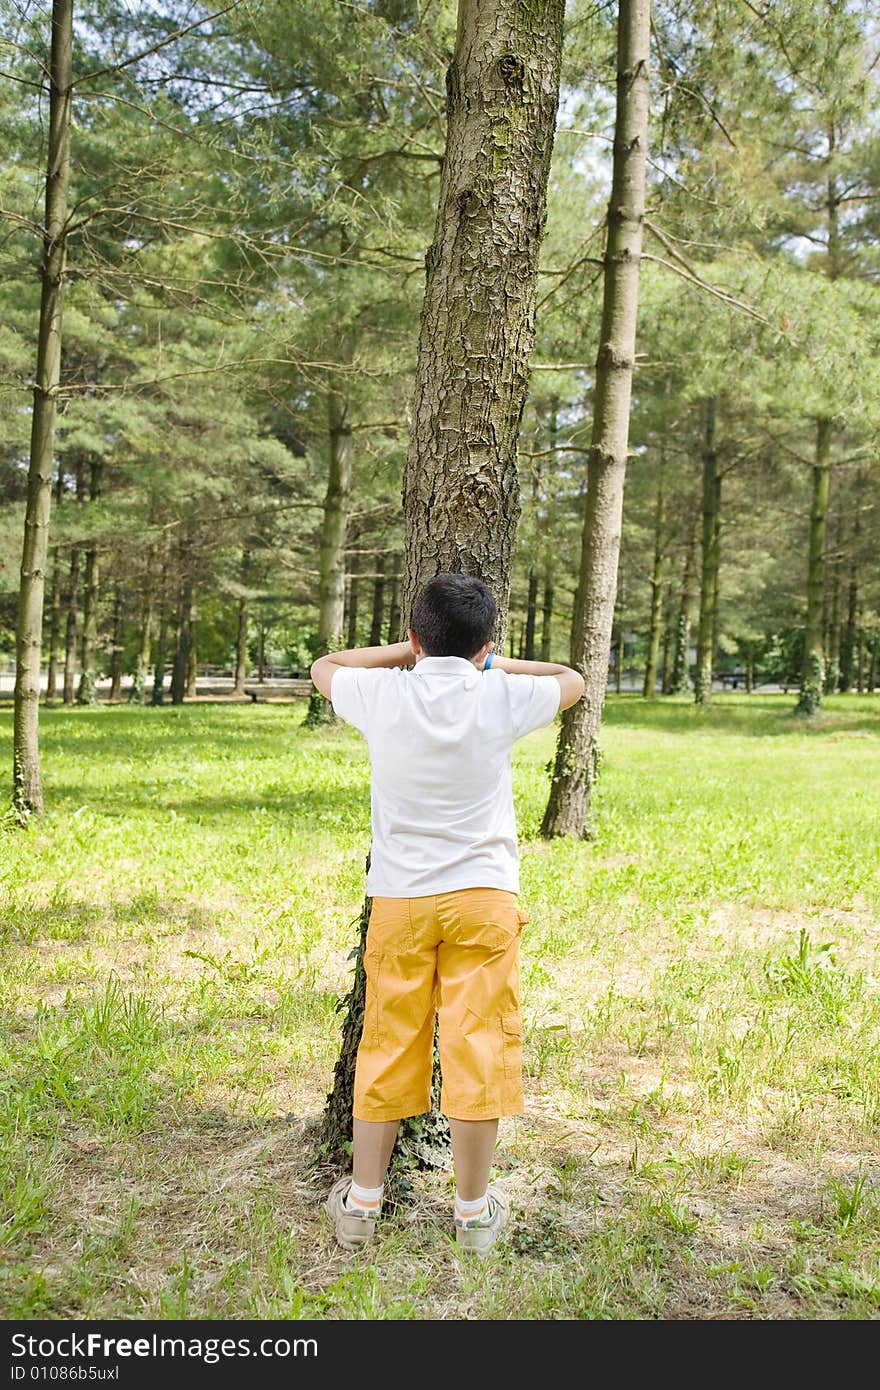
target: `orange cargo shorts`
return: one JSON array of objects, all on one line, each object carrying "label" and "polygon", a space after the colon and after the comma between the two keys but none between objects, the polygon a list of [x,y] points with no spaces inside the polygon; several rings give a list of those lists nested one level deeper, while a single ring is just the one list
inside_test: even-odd
[{"label": "orange cargo shorts", "polygon": [[353,1112],[357,1119],[384,1122],[430,1111],[435,1013],[439,1020],[439,1044],[442,1079],[440,1109],[451,1119],[478,1120],[522,1113],[522,1032],[519,992],[519,956],[521,931],[528,918],[512,892],[488,888],[468,888],[420,898],[373,898],[365,951],[366,993],[363,1033],[357,1054]]}]

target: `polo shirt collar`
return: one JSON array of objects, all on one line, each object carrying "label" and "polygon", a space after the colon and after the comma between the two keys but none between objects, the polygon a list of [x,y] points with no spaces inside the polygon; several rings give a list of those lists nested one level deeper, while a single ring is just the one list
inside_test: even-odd
[{"label": "polo shirt collar", "polygon": [[428,675],[434,673],[457,674],[468,674],[475,675],[479,674],[472,661],[455,656],[425,656],[416,662],[414,669],[416,673]]}]

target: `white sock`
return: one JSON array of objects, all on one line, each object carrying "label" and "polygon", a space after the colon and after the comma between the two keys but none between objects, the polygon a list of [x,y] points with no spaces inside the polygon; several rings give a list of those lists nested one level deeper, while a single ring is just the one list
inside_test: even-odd
[{"label": "white sock", "polygon": [[349,1191],[345,1199],[345,1205],[348,1210],[365,1212],[369,1214],[377,1213],[381,1205],[384,1188],[384,1183],[374,1188],[369,1188],[361,1186],[352,1181]]},{"label": "white sock", "polygon": [[488,1211],[488,1194],[484,1193],[481,1197],[470,1200],[463,1200],[456,1191],[454,1210],[455,1217],[460,1220],[471,1220],[480,1216]]}]

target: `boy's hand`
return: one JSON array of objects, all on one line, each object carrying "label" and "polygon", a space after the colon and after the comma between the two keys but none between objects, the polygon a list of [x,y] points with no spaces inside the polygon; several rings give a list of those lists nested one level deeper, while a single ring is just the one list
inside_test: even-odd
[{"label": "boy's hand", "polygon": [[329,699],[333,673],[341,667],[375,668],[380,667],[391,668],[412,666],[415,662],[416,655],[408,638],[406,641],[379,647],[370,647],[329,653],[317,659],[311,666],[311,679],[322,695]]},{"label": "boy's hand", "polygon": [[474,663],[477,669],[481,671],[485,669],[485,663],[489,653],[493,652],[495,647],[494,641],[490,641],[474,659]]}]

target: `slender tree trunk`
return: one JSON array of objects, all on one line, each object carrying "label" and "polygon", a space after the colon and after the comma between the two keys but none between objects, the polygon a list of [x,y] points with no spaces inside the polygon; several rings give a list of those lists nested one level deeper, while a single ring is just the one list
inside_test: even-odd
[{"label": "slender tree trunk", "polygon": [[39,755],[39,709],[44,590],[53,469],[54,440],[60,368],[66,248],[66,225],[70,151],[71,68],[73,0],[53,0],[50,66],[49,124],[41,271],[41,296],[28,477],[16,631],[16,667],[13,742],[13,803],[20,821],[43,812],[43,796]]},{"label": "slender tree trunk", "polygon": [[111,665],[110,673],[111,681],[109,696],[111,702],[118,701],[121,697],[121,690],[124,649],[124,606],[121,586],[117,583],[115,590],[113,616]]},{"label": "slender tree trunk", "polygon": [[863,487],[863,475],[861,469],[856,472],[854,493],[852,546],[847,593],[846,618],[841,643],[840,675],[839,688],[842,693],[849,692],[853,687],[854,664],[856,647],[859,604],[859,567],[861,536],[861,502]]},{"label": "slender tree trunk", "polygon": [[526,626],[525,631],[525,659],[530,660],[535,660],[536,643],[536,627],[539,581],[538,571],[533,567],[529,571]]},{"label": "slender tree trunk", "polygon": [[[182,580],[179,592],[177,612],[175,654],[172,667],[171,690],[172,705],[183,704],[186,693],[191,636],[191,619],[193,599],[193,582],[191,574],[187,571]],[[184,564],[189,564],[188,560],[184,557]]]},{"label": "slender tree trunk", "polygon": [[615,693],[619,695],[622,690],[622,682],[624,655],[624,638],[622,621],[619,621],[617,629],[617,639],[615,669]]},{"label": "slender tree trunk", "polygon": [[689,692],[691,688],[689,665],[690,633],[690,618],[693,599],[692,589],[696,540],[696,527],[691,532],[685,559],[675,637],[675,648],[669,694],[680,694]]},{"label": "slender tree trunk", "polygon": [[715,654],[715,628],[717,617],[717,603],[719,560],[719,541],[718,519],[720,512],[720,498],[721,482],[718,464],[716,435],[717,409],[716,397],[709,397],[705,404],[705,425],[703,469],[702,516],[702,558],[698,632],[694,688],[695,702],[704,706],[710,703]]},{"label": "slender tree trunk", "polygon": [[161,706],[164,702],[164,688],[168,643],[168,633],[170,622],[170,606],[168,564],[169,543],[166,532],[162,552],[162,564],[159,591],[159,621],[153,686],[151,700],[152,706]]},{"label": "slender tree trunk", "polygon": [[[58,686],[59,648],[61,628],[62,575],[59,548],[53,546],[53,570],[50,609],[49,659],[48,663],[46,697],[47,702],[56,700]],[[65,473],[63,466],[59,463],[55,483],[55,502],[58,507],[63,501]]]},{"label": "slender tree trunk", "polygon": [[754,692],[754,674],[755,670],[754,653],[754,645],[750,642],[747,647],[746,676],[746,692],[750,694]]},{"label": "slender tree trunk", "polygon": [[[405,561],[402,608],[407,619],[420,586],[441,571],[463,572],[479,576],[493,589],[500,610],[495,640],[501,650],[505,634],[511,556],[518,512],[517,444],[533,338],[534,295],[559,86],[564,0],[498,0],[490,6],[475,0],[460,0],[455,50],[447,78],[447,140],[434,241],[426,257],[426,282],[412,418],[413,426],[404,479]],[[366,902],[340,1053],[322,1127],[321,1148],[338,1159],[350,1146],[354,1063],[363,1021],[363,948],[370,904]],[[446,1126],[437,1112],[405,1122],[399,1142],[413,1165],[444,1161],[447,1151]]]},{"label": "slender tree trunk", "polygon": [[385,600],[385,575],[384,571],[385,561],[383,556],[378,556],[376,561],[377,567],[377,573],[374,581],[372,618],[370,636],[370,645],[380,645],[382,641],[382,635],[384,624]]},{"label": "slender tree trunk", "polygon": [[[345,578],[345,542],[350,502],[353,449],[351,425],[347,403],[332,389],[327,396],[329,457],[328,462],[328,483],[323,512],[320,547],[319,615],[316,657],[341,646],[343,626]],[[332,722],[334,716],[330,703],[313,687],[305,722],[310,725]]]},{"label": "slender tree trunk", "polygon": [[880,655],[880,635],[875,632],[869,642],[869,657],[867,681],[867,692],[873,694],[877,688],[878,666],[878,655]]},{"label": "slender tree trunk", "polygon": [[67,594],[65,630],[65,653],[63,687],[63,703],[68,706],[74,702],[75,692],[78,610],[78,597],[80,554],[78,547],[74,544],[71,554]]},{"label": "slender tree trunk", "polygon": [[388,633],[388,641],[392,643],[403,639],[402,626],[403,628],[400,601],[400,580],[399,559],[395,557],[392,579]]},{"label": "slender tree trunk", "polygon": [[823,687],[825,695],[836,692],[840,677],[841,624],[840,619],[841,580],[839,559],[835,559],[832,569],[830,602],[827,633],[825,640],[826,665]]},{"label": "slender tree trunk", "polygon": [[643,694],[647,699],[655,696],[663,614],[663,599],[665,576],[666,554],[664,476],[664,456],[661,450],[658,463],[657,496],[655,515],[655,534],[654,557],[651,584],[651,600],[648,648]]},{"label": "slender tree trunk", "polygon": [[544,581],[542,613],[541,652],[540,660],[549,662],[552,643],[552,624],[555,594],[554,587],[554,579],[552,567],[548,564],[545,572]]},{"label": "slender tree trunk", "polygon": [[189,623],[189,640],[187,656],[186,679],[186,699],[192,699],[197,697],[197,654],[198,636],[197,605],[193,597],[190,608]]},{"label": "slender tree trunk", "polygon": [[825,546],[829,493],[832,420],[822,417],[817,422],[816,449],[813,477],[807,580],[807,602],[800,693],[795,712],[808,717],[819,712],[824,678],[824,660],[822,642],[822,616],[825,581]]},{"label": "slender tree trunk", "polygon": [[146,699],[146,685],[151,653],[153,622],[153,576],[152,572],[153,554],[151,550],[148,554],[140,618],[140,637],[129,697],[132,703],[143,705]]},{"label": "slender tree trunk", "polygon": [[650,0],[620,0],[618,12],[617,95],[611,197],[608,210],[601,337],[596,366],[594,408],[581,562],[572,629],[572,656],[586,683],[585,697],[564,713],[552,777],[551,792],[542,825],[543,836],[588,835],[590,798],[598,763],[598,737],[607,685],[610,640],[615,601],[638,304],[638,288],[643,228],[649,92]]},{"label": "slender tree trunk", "polygon": [[[99,557],[97,544],[92,543],[87,550],[83,591],[83,620],[81,646],[81,670],[77,701],[80,705],[95,705],[97,701],[97,688],[96,683],[99,583]],[[89,501],[96,502],[100,495],[102,466],[100,460],[93,459],[90,468]]]},{"label": "slender tree trunk", "polygon": [[673,626],[669,612],[665,611],[662,618],[662,648],[660,660],[661,664],[661,695],[668,695],[670,691],[671,672],[670,667],[670,658],[673,642]]},{"label": "slender tree trunk", "polygon": [[261,621],[259,626],[258,639],[258,683],[264,683],[265,677],[265,650],[266,628],[265,623]]},{"label": "slender tree trunk", "polygon": [[49,654],[46,694],[46,701],[55,701],[58,681],[58,663],[61,620],[61,566],[58,549],[56,546],[53,551],[53,562],[50,601]]},{"label": "slender tree trunk", "polygon": [[857,661],[856,665],[857,683],[857,693],[862,694],[865,690],[865,630],[860,620],[858,625],[857,648]]},{"label": "slender tree trunk", "polygon": [[347,628],[346,645],[351,650],[357,646],[359,595],[359,556],[353,555],[351,559],[348,583],[348,589],[346,609],[346,620]]}]

